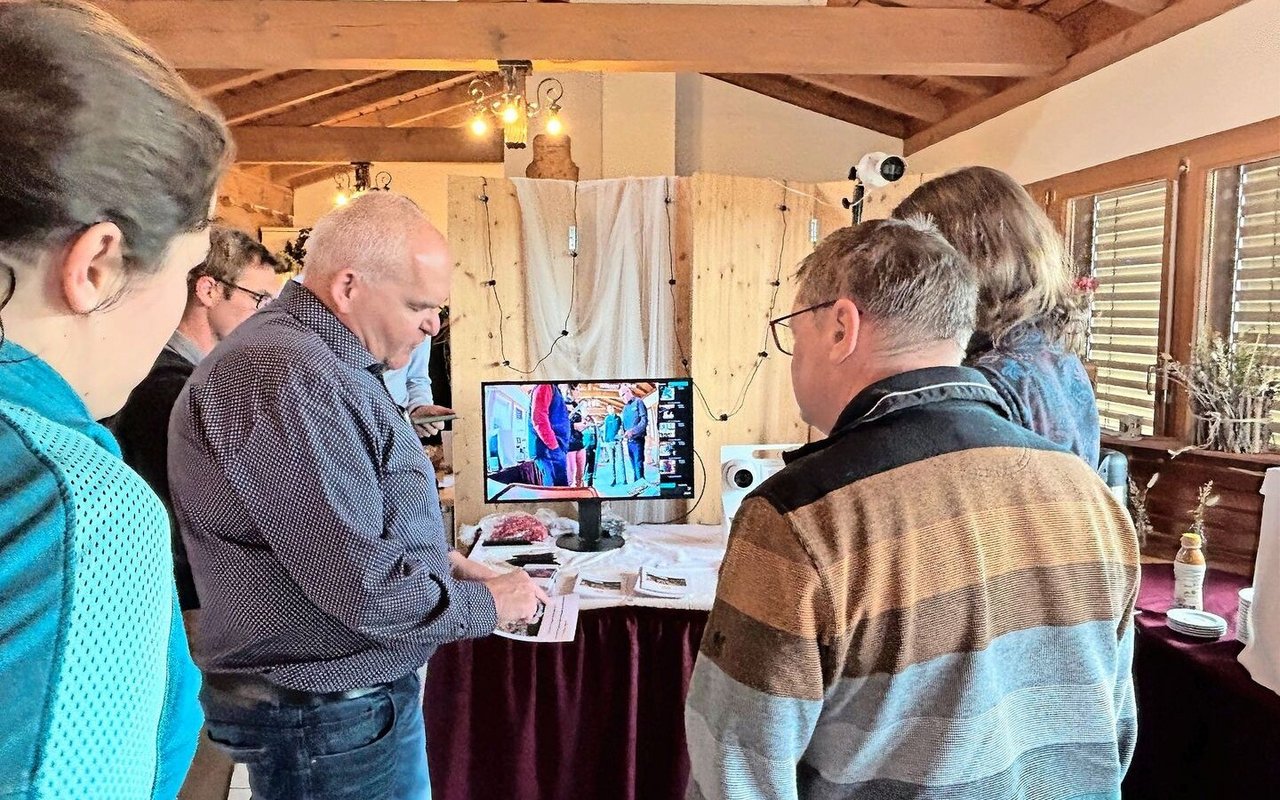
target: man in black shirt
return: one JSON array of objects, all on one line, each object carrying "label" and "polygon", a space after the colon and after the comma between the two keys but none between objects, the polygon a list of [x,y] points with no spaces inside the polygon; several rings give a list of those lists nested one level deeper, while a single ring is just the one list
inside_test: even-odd
[{"label": "man in black shirt", "polygon": [[[279,263],[266,248],[240,231],[216,225],[212,228],[208,258],[188,274],[188,300],[179,326],[145,378],[132,392],[126,404],[109,424],[120,443],[124,460],[147,481],[172,514],[167,468],[168,426],[172,407],[199,361],[236,327],[273,299],[280,289]],[[204,745],[203,740],[180,796],[183,800],[226,799],[233,764],[217,749]],[[179,602],[190,639],[199,603],[183,543],[175,523],[171,529]]]}]

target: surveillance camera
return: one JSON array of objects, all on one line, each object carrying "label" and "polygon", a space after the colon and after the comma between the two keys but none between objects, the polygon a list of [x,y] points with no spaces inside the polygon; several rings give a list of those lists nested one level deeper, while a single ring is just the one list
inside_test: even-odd
[{"label": "surveillance camera", "polygon": [[886,186],[901,179],[906,173],[906,162],[903,157],[879,152],[873,152],[865,155],[854,168],[858,179],[870,188],[878,188]]}]

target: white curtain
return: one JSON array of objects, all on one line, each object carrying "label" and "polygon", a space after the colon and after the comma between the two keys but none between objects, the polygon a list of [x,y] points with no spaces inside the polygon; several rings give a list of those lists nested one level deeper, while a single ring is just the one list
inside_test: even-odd
[{"label": "white curtain", "polygon": [[[518,366],[529,368],[546,356],[531,378],[550,380],[661,377],[674,376],[677,365],[672,288],[669,284],[676,209],[665,202],[669,191],[674,195],[674,179],[658,178],[608,180],[579,182],[514,178],[522,217],[530,364]],[[577,265],[570,254],[570,229],[577,225]],[[570,333],[551,348],[564,329]]]}]

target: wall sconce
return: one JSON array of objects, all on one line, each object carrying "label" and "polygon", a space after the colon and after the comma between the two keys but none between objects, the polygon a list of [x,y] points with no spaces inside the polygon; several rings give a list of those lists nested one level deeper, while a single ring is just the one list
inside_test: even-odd
[{"label": "wall sconce", "polygon": [[383,171],[373,174],[371,162],[352,162],[350,174],[343,166],[335,170],[334,176],[337,192],[334,202],[335,206],[341,206],[369,191],[390,191],[392,177],[389,172]]},{"label": "wall sconce", "polygon": [[546,132],[554,137],[563,133],[564,127],[559,115],[564,91],[562,83],[554,78],[546,78],[539,82],[531,103],[524,92],[527,78],[532,69],[531,61],[503,61],[497,62],[503,90],[494,97],[494,88],[486,79],[478,78],[470,82],[469,93],[472,98],[473,117],[469,127],[476,136],[484,136],[493,125],[503,128],[505,146],[510,149],[521,149],[527,146],[529,119],[546,114]]}]

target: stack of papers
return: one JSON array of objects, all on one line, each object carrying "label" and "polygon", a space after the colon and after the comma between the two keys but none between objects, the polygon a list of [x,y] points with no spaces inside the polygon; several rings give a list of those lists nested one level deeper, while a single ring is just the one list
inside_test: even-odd
[{"label": "stack of papers", "polygon": [[663,598],[682,598],[689,592],[689,582],[687,577],[675,571],[659,567],[642,567],[639,572],[636,588],[637,594]]}]

